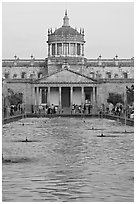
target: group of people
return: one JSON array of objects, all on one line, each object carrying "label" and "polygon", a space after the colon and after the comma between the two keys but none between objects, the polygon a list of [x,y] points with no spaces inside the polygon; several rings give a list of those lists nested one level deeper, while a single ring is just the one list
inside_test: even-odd
[{"label": "group of people", "polygon": [[56,114],[58,110],[58,107],[53,104],[51,105],[47,105],[47,104],[44,106],[34,106],[36,107],[32,106],[32,113],[39,114],[43,114],[41,113],[46,114]]},{"label": "group of people", "polygon": [[14,114],[17,113],[17,112],[22,114],[23,112],[24,114],[24,109],[21,104],[17,104],[19,105],[11,105],[10,108],[10,116],[16,115]]},{"label": "group of people", "polygon": [[25,110],[24,106],[21,104],[17,104],[19,105],[10,105],[6,107],[5,105],[4,110],[4,118],[11,117],[9,116],[14,116],[19,114],[23,114]]},{"label": "group of people", "polygon": [[134,107],[129,105],[126,106],[126,108],[123,104],[119,103],[120,104],[117,104],[114,106],[110,104],[109,105],[108,107],[105,105],[103,103],[100,109],[100,113],[111,114],[116,116],[120,116],[124,117],[125,113],[127,117],[130,118],[132,113],[134,112]]},{"label": "group of people", "polygon": [[[37,106],[33,106],[32,104],[32,113],[39,114],[50,114],[63,113],[65,112],[62,106],[60,109],[60,107],[53,104],[49,105],[45,104],[47,105],[41,106],[43,105]],[[86,114],[91,114],[92,112],[92,110],[93,108],[91,104],[84,104],[83,106],[81,105],[73,104],[72,107],[69,108],[69,109],[70,112],[68,113],[75,114],[81,113]]]},{"label": "group of people", "polygon": [[72,107],[72,113],[75,113],[73,114],[77,113],[90,114],[91,114],[92,110],[92,108],[93,108],[91,104],[84,104],[83,106],[75,104],[73,104]]}]

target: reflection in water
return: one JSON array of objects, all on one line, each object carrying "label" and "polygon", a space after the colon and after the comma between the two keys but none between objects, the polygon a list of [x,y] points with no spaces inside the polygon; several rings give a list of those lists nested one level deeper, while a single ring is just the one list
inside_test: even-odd
[{"label": "reflection in water", "polygon": [[31,160],[32,159],[26,158],[9,158],[7,159],[3,158],[2,161],[2,163],[21,163],[30,162]]},{"label": "reflection in water", "polygon": [[[58,202],[66,201],[70,202],[75,201],[81,202],[88,201],[92,202],[107,201],[121,202],[126,201],[130,202],[134,201],[134,175],[133,168],[134,166],[133,127],[127,126],[128,134],[123,134],[124,126],[119,124],[116,122],[103,119],[86,119],[85,124],[82,118],[53,118],[49,119],[45,118],[35,118],[31,119],[27,118],[16,122],[4,125],[3,130],[3,153],[4,157],[3,164],[3,201],[19,202],[28,201],[40,201],[54,201]],[[103,130],[105,137],[100,138],[101,132]],[[22,142],[27,138],[29,142]],[[20,125],[24,122],[24,126]],[[94,126],[94,130],[90,129]]]}]

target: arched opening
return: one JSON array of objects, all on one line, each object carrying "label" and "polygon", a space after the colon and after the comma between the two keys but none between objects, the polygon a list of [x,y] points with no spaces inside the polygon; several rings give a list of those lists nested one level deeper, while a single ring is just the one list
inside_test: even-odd
[{"label": "arched opening", "polygon": [[7,80],[9,77],[9,73],[7,73],[9,72],[5,73],[5,75],[4,75]]},{"label": "arched opening", "polygon": [[126,78],[127,80],[128,76],[127,72],[124,72],[123,74],[125,80]]},{"label": "arched opening", "polygon": [[38,79],[42,78],[43,75],[40,71],[38,74]]},{"label": "arched opening", "polygon": [[21,77],[22,79],[26,78],[26,72],[22,72]]},{"label": "arched opening", "polygon": [[17,78],[17,74],[15,74],[17,73],[13,74],[13,79]]}]

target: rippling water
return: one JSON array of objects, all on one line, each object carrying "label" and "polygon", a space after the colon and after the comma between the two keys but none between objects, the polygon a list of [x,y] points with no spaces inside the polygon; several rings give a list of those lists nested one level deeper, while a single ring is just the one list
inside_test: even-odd
[{"label": "rippling water", "polygon": [[[97,201],[132,202],[134,201],[134,138],[133,127],[126,126],[128,133],[124,133],[125,127],[117,122],[104,119],[91,119],[73,118],[35,118],[31,119],[27,118],[3,126],[3,151],[5,162],[3,162],[2,181],[2,196],[3,201],[19,202],[28,201],[36,202],[45,201],[56,201],[60,202],[64,201],[73,202]],[[103,131],[104,137],[98,137]],[[27,138],[30,142],[22,142]]]}]

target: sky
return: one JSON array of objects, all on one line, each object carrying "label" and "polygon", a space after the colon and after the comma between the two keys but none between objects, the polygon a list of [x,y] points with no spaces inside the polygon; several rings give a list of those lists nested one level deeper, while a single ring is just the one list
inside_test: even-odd
[{"label": "sky", "polygon": [[14,58],[15,55],[21,59],[29,59],[32,54],[36,59],[43,59],[47,57],[48,53],[47,39],[48,29],[52,27],[53,29],[61,27],[63,23],[63,19],[66,8],[68,12],[69,22],[71,27],[79,29],[84,27],[85,33],[85,57],[90,58],[96,58],[100,55],[104,58],[114,58],[117,53],[118,58],[130,58],[134,56],[134,4],[131,2],[108,2],[101,3],[97,2],[96,3],[90,2],[54,2],[43,2],[39,3],[33,2],[34,3],[22,2],[23,3],[15,2],[3,2],[2,5],[2,59]]}]

